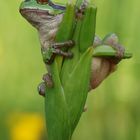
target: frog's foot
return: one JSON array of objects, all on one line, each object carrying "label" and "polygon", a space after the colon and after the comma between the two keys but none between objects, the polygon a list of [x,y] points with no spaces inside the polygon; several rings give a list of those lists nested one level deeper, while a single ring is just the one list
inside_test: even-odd
[{"label": "frog's foot", "polygon": [[117,52],[116,53],[116,57],[122,59],[124,55],[125,51],[124,47],[122,45],[118,44],[114,45],[113,47]]},{"label": "frog's foot", "polygon": [[84,0],[80,7],[78,7],[80,8],[76,7],[76,19],[82,19],[85,12],[85,10],[88,4],[88,1],[86,0]]},{"label": "frog's foot", "polygon": [[46,86],[45,82],[41,82],[38,86],[38,91],[39,95],[40,95],[44,97],[45,97],[46,87]]},{"label": "frog's foot", "polygon": [[52,74],[46,73],[48,74],[44,74],[42,78],[43,79],[43,83],[42,81],[38,86],[38,92],[41,96],[45,97],[45,93],[47,88],[52,88],[53,86],[53,81],[51,75]]},{"label": "frog's foot", "polygon": [[53,87],[53,82],[51,74],[47,73],[45,74],[44,74],[42,78],[44,81],[46,85],[46,87],[51,88]]},{"label": "frog's foot", "polygon": [[93,43],[93,47],[95,48],[100,45],[102,45],[102,41],[100,37],[96,35],[95,35]]},{"label": "frog's foot", "polygon": [[116,50],[116,57],[115,55],[117,62],[115,63],[117,63],[123,58],[125,50],[123,46],[119,44],[118,38],[116,34],[112,33],[114,34],[110,34],[108,35],[104,38],[102,43],[106,45],[110,45],[112,48]]}]

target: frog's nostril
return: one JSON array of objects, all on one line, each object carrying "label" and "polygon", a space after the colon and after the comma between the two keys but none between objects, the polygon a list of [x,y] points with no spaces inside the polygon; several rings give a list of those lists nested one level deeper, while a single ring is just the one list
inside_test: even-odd
[{"label": "frog's nostril", "polygon": [[46,4],[50,1],[48,0],[37,0],[37,3],[44,4]]}]

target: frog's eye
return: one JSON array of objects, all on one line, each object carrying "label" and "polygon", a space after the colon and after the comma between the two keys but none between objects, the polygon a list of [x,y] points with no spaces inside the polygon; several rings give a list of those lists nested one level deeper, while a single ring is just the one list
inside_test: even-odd
[{"label": "frog's eye", "polygon": [[37,3],[44,4],[46,4],[50,1],[48,0],[37,0]]},{"label": "frog's eye", "polygon": [[25,0],[25,2],[31,1],[29,0]]}]

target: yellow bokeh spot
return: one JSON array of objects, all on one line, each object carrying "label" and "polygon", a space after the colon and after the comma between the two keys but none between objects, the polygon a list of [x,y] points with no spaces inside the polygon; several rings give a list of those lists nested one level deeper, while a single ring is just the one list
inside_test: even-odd
[{"label": "yellow bokeh spot", "polygon": [[11,118],[10,119],[10,134],[11,140],[40,140],[43,134],[45,128],[44,127],[44,122],[43,117],[40,116],[42,115],[34,114],[18,114],[20,115],[15,115]]}]

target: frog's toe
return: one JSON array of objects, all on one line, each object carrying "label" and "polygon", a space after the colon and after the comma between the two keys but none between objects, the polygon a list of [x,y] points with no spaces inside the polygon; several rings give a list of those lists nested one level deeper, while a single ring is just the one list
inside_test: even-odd
[{"label": "frog's toe", "polygon": [[55,49],[55,51],[53,53],[57,55],[64,56],[62,57],[72,58],[73,56],[74,55],[70,52],[66,52],[59,49]]},{"label": "frog's toe", "polygon": [[116,53],[115,58],[116,56],[116,59],[120,60],[124,57],[125,49],[122,45],[119,44],[119,40],[118,36],[114,33],[113,33],[106,35],[103,40],[102,43],[105,45],[110,45],[114,50],[115,48]]},{"label": "frog's toe", "polygon": [[52,44],[52,48],[56,49],[65,48],[69,48],[74,46],[75,44],[76,43],[72,40],[67,40],[69,41],[61,42],[57,42]]},{"label": "frog's toe", "polygon": [[119,43],[119,39],[117,35],[115,33],[111,33],[107,35],[106,35],[103,40],[102,43],[108,45],[114,45]]},{"label": "frog's toe", "polygon": [[102,41],[100,37],[96,35],[94,38],[93,45],[94,48],[100,45],[102,45]]},{"label": "frog's toe", "polygon": [[45,83],[48,88],[52,88],[53,86],[53,82],[51,74],[47,73],[43,75],[42,79],[43,79]]},{"label": "frog's toe", "polygon": [[117,44],[116,47],[117,52],[116,53],[116,57],[122,59],[124,55],[125,51],[125,48],[119,44]]},{"label": "frog's toe", "polygon": [[41,82],[38,86],[38,91],[39,95],[43,96],[44,97],[45,97],[46,87],[45,82]]}]

